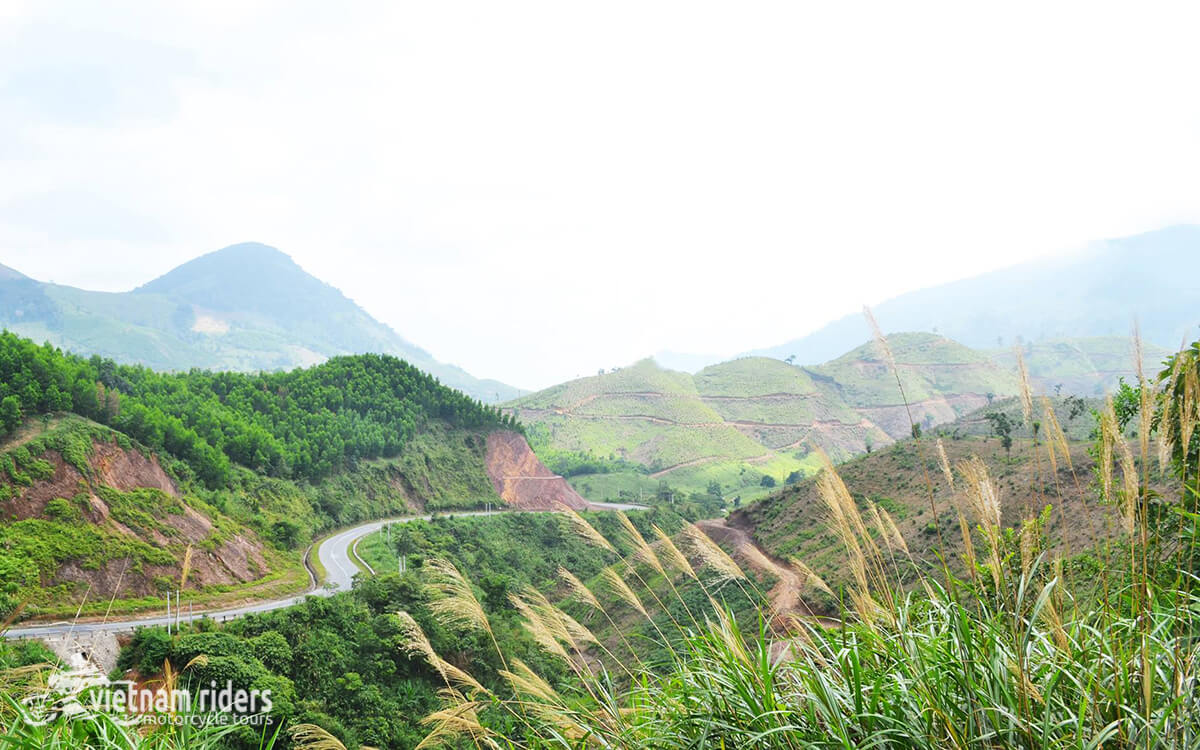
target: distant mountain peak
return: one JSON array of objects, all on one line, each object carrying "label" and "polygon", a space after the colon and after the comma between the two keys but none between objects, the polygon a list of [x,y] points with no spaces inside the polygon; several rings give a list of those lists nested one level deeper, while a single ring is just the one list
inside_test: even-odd
[{"label": "distant mountain peak", "polygon": [[[1094,242],[1072,253],[1038,259],[964,279],[906,293],[874,306],[873,312],[885,331],[937,330],[956,341],[974,348],[1002,348],[1017,343],[1065,338],[1126,336],[1137,319],[1145,341],[1168,347],[1197,336],[1197,321],[1193,302],[1200,293],[1200,225],[1176,225],[1127,237]],[[800,338],[751,353],[781,358],[793,355],[798,363],[813,364],[835,357],[869,335],[869,327],[861,316],[850,314]]]},{"label": "distant mountain peak", "polygon": [[310,285],[335,290],[304,271],[289,255],[271,246],[255,242],[247,242],[228,246],[190,260],[137,288],[134,292],[174,292],[216,285],[229,292],[229,285],[254,297],[264,283],[271,286],[292,285],[299,280]]},{"label": "distant mountain peak", "polygon": [[0,264],[0,281],[10,281],[15,280],[28,279],[28,277],[13,268]]},{"label": "distant mountain peak", "polygon": [[261,242],[242,242],[199,256],[127,293],[105,294],[36,282],[0,265],[0,294],[0,324],[37,337],[51,337],[56,344],[83,354],[93,353],[164,369],[214,368],[252,370],[306,366],[336,355],[370,352],[393,354],[481,400],[500,401],[517,395],[516,389],[496,381],[476,379],[460,368],[440,362],[375,319],[336,288],[311,275],[283,251]]},{"label": "distant mountain peak", "polygon": [[291,257],[286,253],[273,246],[257,242],[244,242],[227,246],[194,259],[191,263],[202,261],[207,258],[226,260],[251,261],[270,261],[299,267]]}]

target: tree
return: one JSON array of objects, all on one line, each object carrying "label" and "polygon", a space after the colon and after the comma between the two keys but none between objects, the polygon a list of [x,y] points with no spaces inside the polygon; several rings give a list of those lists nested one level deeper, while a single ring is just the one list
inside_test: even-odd
[{"label": "tree", "polygon": [[673,502],[674,491],[673,490],[665,479],[659,481],[659,484],[656,493],[656,498],[661,502]]},{"label": "tree", "polygon": [[2,424],[5,432],[12,432],[20,423],[22,418],[21,401],[17,396],[11,395],[4,398],[0,403],[0,424]]},{"label": "tree", "polygon": [[1118,382],[1118,388],[1113,398],[1114,413],[1117,418],[1119,429],[1123,432],[1140,410],[1141,392],[1140,386],[1130,386],[1122,376]]},{"label": "tree", "polygon": [[775,478],[769,475],[763,475],[760,481],[760,486],[767,488],[772,488],[776,486],[776,482]]},{"label": "tree", "polygon": [[804,477],[803,473],[799,470],[795,470],[790,472],[785,480],[785,484],[789,485],[794,484],[800,481]]},{"label": "tree", "polygon": [[706,491],[708,495],[718,498],[722,498],[722,489],[720,483],[716,480],[712,480],[708,483]]},{"label": "tree", "polygon": [[1070,395],[1066,398],[1065,403],[1068,409],[1068,413],[1067,417],[1068,425],[1075,418],[1079,417],[1087,411],[1087,406],[1086,402],[1083,398],[1076,395]]},{"label": "tree", "polygon": [[794,364],[796,358],[796,354],[792,354],[784,359],[785,363],[792,365]]},{"label": "tree", "polygon": [[1011,448],[1013,443],[1012,436],[1013,425],[1007,414],[1000,412],[990,412],[985,417],[992,425],[993,434],[999,438],[1003,447],[1006,451],[1006,455],[1011,459]]}]

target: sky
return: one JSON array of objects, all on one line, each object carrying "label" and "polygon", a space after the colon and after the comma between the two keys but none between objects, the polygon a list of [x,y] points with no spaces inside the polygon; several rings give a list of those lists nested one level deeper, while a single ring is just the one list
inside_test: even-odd
[{"label": "sky", "polygon": [[1119,236],[1200,219],[1199,13],[1195,4],[678,2],[330,3],[326,2],[80,3],[0,1],[0,262],[41,280],[110,291],[128,290],[197,255],[246,240],[272,244],[438,358],[527,389],[627,363],[661,350],[731,354],[796,338],[835,318],[899,294]]}]

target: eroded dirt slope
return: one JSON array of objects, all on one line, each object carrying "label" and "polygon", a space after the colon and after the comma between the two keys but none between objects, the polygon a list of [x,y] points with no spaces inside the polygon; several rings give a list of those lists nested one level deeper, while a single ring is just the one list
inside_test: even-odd
[{"label": "eroded dirt slope", "polygon": [[588,507],[587,501],[580,495],[561,477],[554,474],[544,466],[530,448],[524,437],[518,433],[510,431],[497,431],[488,435],[486,450],[486,470],[495,490],[509,506],[523,510],[553,510],[563,505],[579,510]]},{"label": "eroded dirt slope", "polygon": [[[108,549],[79,556],[66,555],[60,558],[56,570],[42,572],[42,586],[63,591],[88,591],[89,599],[112,597],[124,598],[157,594],[162,581],[179,579],[184,550],[193,545],[188,587],[192,588],[254,581],[268,572],[262,544],[251,532],[234,532],[228,521],[219,528],[215,520],[183,500],[175,483],[155,457],[105,441],[95,441],[88,459],[88,472],[86,476],[53,449],[39,456],[53,467],[52,475],[16,490],[16,495],[0,505],[0,518],[9,523],[32,519],[56,522],[65,525],[92,525],[102,534]],[[143,542],[166,552],[149,561],[132,547],[122,553],[122,540]],[[127,493],[148,490],[132,500]]]}]

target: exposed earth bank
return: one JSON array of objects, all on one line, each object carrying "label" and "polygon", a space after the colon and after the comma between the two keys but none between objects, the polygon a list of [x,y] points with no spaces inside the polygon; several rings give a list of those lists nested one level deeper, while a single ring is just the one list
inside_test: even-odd
[{"label": "exposed earth bank", "polygon": [[[55,450],[46,450],[40,457],[53,468],[46,478],[15,489],[15,496],[1,505],[4,521],[11,524],[26,521],[44,524],[52,518],[59,527],[38,527],[49,550],[42,553],[60,564],[40,566],[41,586],[67,598],[84,591],[92,598],[156,595],[167,580],[178,580],[186,548],[191,545],[189,584],[199,587],[245,583],[262,577],[268,570],[261,541],[250,532],[229,527],[181,499],[177,486],[152,454],[96,439],[86,460],[86,475]],[[96,529],[97,535],[81,535],[82,543],[65,531],[71,527]],[[153,547],[166,553],[152,554]]]},{"label": "exposed earth bank", "polygon": [[552,473],[535,455],[522,435],[511,431],[497,431],[488,435],[486,449],[486,469],[493,486],[505,503],[511,507],[522,510],[554,510],[564,505],[577,510],[586,509],[589,503],[571,487],[563,478]]}]

